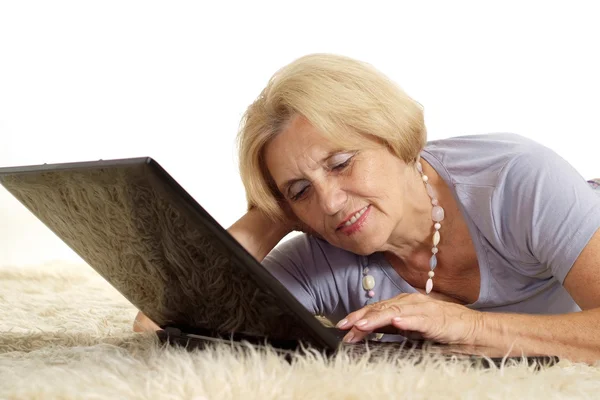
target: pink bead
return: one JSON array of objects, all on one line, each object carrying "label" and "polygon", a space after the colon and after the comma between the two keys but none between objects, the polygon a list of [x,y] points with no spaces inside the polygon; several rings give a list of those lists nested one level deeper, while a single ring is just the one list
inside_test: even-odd
[{"label": "pink bead", "polygon": [[438,222],[442,221],[444,218],[444,211],[442,207],[436,205],[436,206],[433,207],[432,212],[432,217],[433,221]]},{"label": "pink bead", "polygon": [[423,172],[422,166],[420,162],[419,161],[416,163],[416,167],[418,171],[418,172],[422,174]]},{"label": "pink bead", "polygon": [[367,293],[370,298],[374,297],[375,293],[373,290],[371,290]]},{"label": "pink bead", "polygon": [[426,283],[426,293],[428,294],[432,291],[433,287],[433,282],[431,278],[429,278]]},{"label": "pink bead", "polygon": [[431,204],[435,206],[439,204],[437,198],[433,198],[435,199],[432,199]]},{"label": "pink bead", "polygon": [[431,199],[437,198],[437,195],[435,189],[428,183],[426,183],[425,186],[426,186],[426,190]]}]

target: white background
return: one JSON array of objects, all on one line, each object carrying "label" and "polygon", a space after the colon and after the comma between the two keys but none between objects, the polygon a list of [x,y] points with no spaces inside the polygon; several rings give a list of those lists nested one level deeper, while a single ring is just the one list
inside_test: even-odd
[{"label": "white background", "polygon": [[[274,71],[296,58],[311,52],[334,52],[368,61],[398,82],[406,91],[424,105],[430,139],[497,131],[511,131],[533,138],[559,152],[586,177],[600,176],[598,140],[600,133],[600,22],[596,1],[447,1],[357,1],[192,1],[4,1],[0,0],[0,166],[95,160],[148,155],[157,159],[223,226],[230,226],[245,210],[243,188],[237,173],[235,137],[242,111],[256,97]],[[79,258],[6,191],[0,187],[0,264],[28,264]]]}]

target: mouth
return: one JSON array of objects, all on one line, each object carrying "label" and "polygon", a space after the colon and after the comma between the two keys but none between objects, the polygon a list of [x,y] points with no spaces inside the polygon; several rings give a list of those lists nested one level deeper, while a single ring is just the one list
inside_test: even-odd
[{"label": "mouth", "polygon": [[370,205],[364,207],[347,218],[344,222],[340,223],[336,229],[337,230],[339,230],[349,228],[358,223],[362,218],[368,209],[369,209]]}]

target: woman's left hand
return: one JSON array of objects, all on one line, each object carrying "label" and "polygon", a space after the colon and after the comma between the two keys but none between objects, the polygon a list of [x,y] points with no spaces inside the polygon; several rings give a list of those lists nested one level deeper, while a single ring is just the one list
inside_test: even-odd
[{"label": "woman's left hand", "polygon": [[440,343],[473,345],[478,334],[482,329],[482,323],[481,312],[475,311],[461,305],[434,299],[429,296],[421,294],[401,294],[393,298],[369,305],[348,315],[345,319],[339,322],[337,327],[345,330],[350,329],[349,333],[345,335],[344,342],[358,342],[373,332],[380,331],[389,331],[390,327],[396,328],[399,332],[417,332],[426,339]]}]

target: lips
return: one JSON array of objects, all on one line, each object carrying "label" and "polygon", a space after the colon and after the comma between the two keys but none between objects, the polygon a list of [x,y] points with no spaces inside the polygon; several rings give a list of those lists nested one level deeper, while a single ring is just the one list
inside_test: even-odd
[{"label": "lips", "polygon": [[336,229],[338,230],[347,227],[351,226],[366,212],[369,207],[370,206],[366,206],[352,214],[346,218],[343,222],[338,225]]}]

